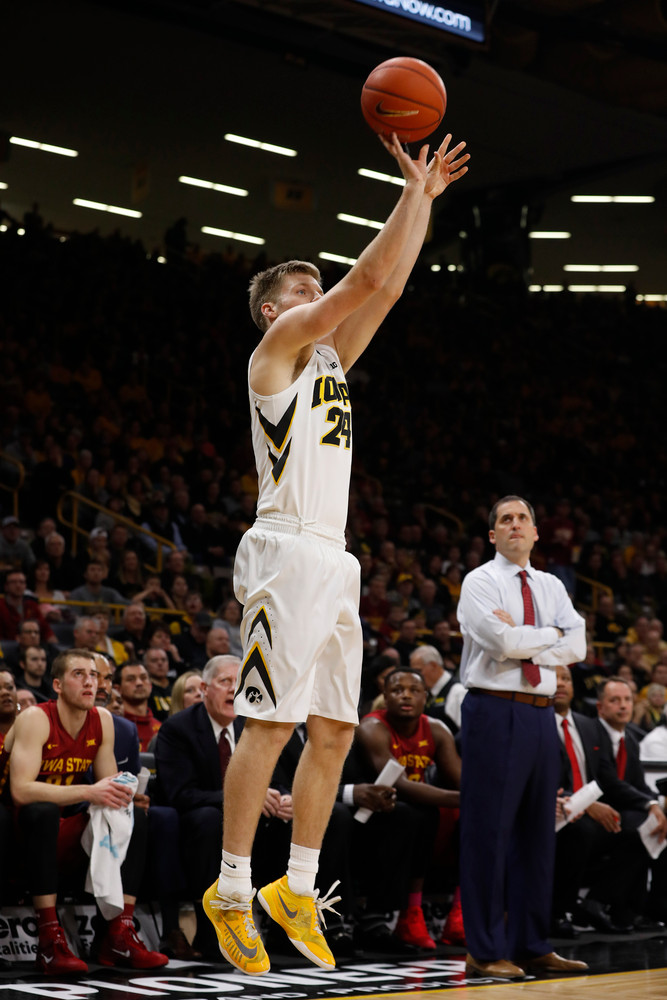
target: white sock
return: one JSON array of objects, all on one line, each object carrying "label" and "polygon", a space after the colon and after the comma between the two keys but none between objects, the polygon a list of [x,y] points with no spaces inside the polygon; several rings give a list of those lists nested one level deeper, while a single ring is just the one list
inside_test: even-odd
[{"label": "white sock", "polygon": [[292,843],[290,847],[290,854],[287,872],[288,884],[291,891],[298,895],[312,895],[315,887],[315,881],[318,870],[320,850],[303,847]]},{"label": "white sock", "polygon": [[218,882],[218,895],[227,896],[238,893],[245,898],[249,898],[252,894],[251,867],[251,861],[250,857],[237,856],[229,852],[223,850],[222,855],[220,876]]}]

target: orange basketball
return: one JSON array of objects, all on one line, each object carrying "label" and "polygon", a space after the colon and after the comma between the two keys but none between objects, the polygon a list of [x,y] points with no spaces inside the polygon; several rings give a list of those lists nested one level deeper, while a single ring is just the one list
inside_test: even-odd
[{"label": "orange basketball", "polygon": [[441,122],[446,110],[447,98],[445,86],[439,74],[426,62],[412,57],[397,57],[385,61],[372,70],[364,84],[361,96],[361,108],[366,121],[375,132],[386,135],[396,132],[399,141],[403,143],[422,140],[434,131]]}]

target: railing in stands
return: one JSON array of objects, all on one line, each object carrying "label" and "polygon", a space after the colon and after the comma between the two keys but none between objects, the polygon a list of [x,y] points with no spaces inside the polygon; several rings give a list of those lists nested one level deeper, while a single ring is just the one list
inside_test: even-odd
[{"label": "railing in stands", "polygon": [[579,602],[578,603],[581,608],[595,612],[597,611],[600,594],[607,594],[613,598],[613,589],[609,586],[593,579],[587,577],[577,572],[576,576],[577,580],[587,584],[591,588],[592,598],[590,606]]},{"label": "railing in stands", "polygon": [[[0,450],[0,489],[12,494],[12,515],[19,518],[19,493],[25,481],[25,467],[20,461],[9,454],[6,451]],[[17,471],[16,476],[16,480],[13,484],[6,481],[9,471],[6,467],[5,462]]]},{"label": "railing in stands", "polygon": [[[156,542],[156,565],[145,563],[146,568],[150,571],[160,573],[163,568],[163,552],[164,548],[175,550],[176,546],[173,542],[146,529],[132,520],[109,509],[89,499],[74,491],[68,491],[60,497],[57,507],[57,515],[60,522],[72,529],[71,554],[76,557],[78,539],[79,535],[88,537],[90,533],[87,529],[79,526],[78,521],[80,504],[108,515],[115,523],[124,525],[132,534],[145,538],[149,538]],[[65,514],[65,501],[71,502],[72,520],[68,520]]]},{"label": "railing in stands", "polygon": [[[110,611],[114,624],[119,624],[126,608],[132,605],[115,604],[103,602],[96,602],[72,600],[57,600],[49,599],[48,601],[40,602],[53,606],[68,607],[81,610],[83,614],[94,614],[96,609],[103,607]],[[170,609],[154,608],[142,604],[149,619],[172,617],[176,620],[185,618],[185,612],[177,609]]]}]

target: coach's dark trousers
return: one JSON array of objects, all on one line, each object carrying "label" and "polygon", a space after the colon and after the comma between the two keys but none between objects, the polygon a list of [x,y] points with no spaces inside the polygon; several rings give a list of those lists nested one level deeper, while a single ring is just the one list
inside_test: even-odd
[{"label": "coach's dark trousers", "polygon": [[470,954],[479,961],[513,960],[544,955],[552,950],[548,940],[551,906],[555,845],[555,804],[559,771],[558,739],[552,707],[540,708],[474,691],[470,691],[462,703],[462,770],[460,823],[461,839],[461,893],[466,940]]}]

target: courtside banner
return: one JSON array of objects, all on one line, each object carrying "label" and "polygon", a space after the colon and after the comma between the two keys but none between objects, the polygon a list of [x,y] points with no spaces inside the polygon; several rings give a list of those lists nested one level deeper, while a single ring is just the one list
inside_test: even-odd
[{"label": "courtside banner", "polygon": [[471,41],[482,43],[486,42],[486,2],[470,3],[457,3],[452,6],[428,2],[424,0],[353,0],[365,5],[416,21],[430,27],[440,29]]}]

